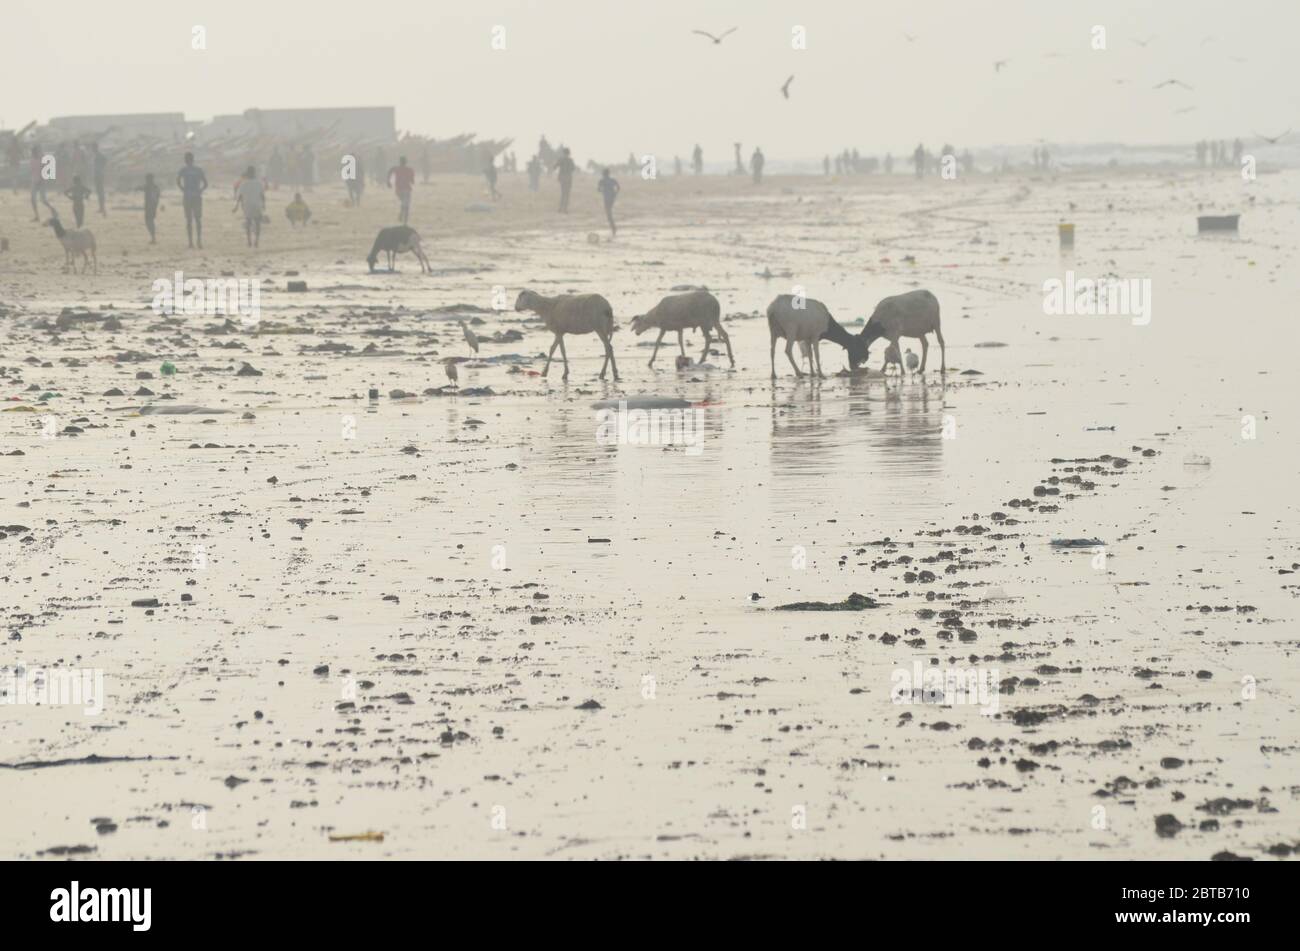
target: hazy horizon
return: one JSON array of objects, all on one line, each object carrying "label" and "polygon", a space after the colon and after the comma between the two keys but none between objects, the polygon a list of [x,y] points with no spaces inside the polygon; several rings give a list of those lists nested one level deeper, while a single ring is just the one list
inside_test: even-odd
[{"label": "hazy horizon", "polygon": [[[28,83],[0,116],[4,129],[63,115],[177,111],[200,121],[253,108],[394,105],[398,128],[446,138],[464,132],[513,140],[528,154],[541,134],[573,146],[576,154],[611,160],[640,150],[686,156],[697,141],[710,164],[728,159],[733,141],[762,146],[771,157],[798,160],[855,147],[874,152],[950,142],[962,149],[1038,141],[1156,145],[1282,132],[1293,125],[1298,103],[1288,47],[1300,16],[1297,6],[1267,1],[1247,19],[1238,5],[1204,0],[1179,5],[1179,23],[1145,5],[1100,2],[1080,11],[1018,1],[992,4],[941,2],[924,9],[872,9],[840,2],[717,2],[706,12],[684,3],[616,7],[584,0],[427,5],[395,0],[361,26],[336,3],[307,20],[290,10],[237,0],[198,13],[156,0],[140,0],[127,20],[114,8],[75,1],[67,5],[18,7],[10,13],[11,33],[25,41],[6,55],[13,76],[40,76],[51,61],[61,64],[57,81]],[[720,46],[690,30],[720,31],[738,27]],[[206,50],[191,49],[192,27],[206,30]],[[1094,26],[1105,27],[1106,50],[1092,50]],[[807,49],[792,50],[793,27],[804,27]],[[495,27],[504,27],[505,50],[492,48]],[[1194,87],[1152,87],[1171,78]],[[850,122],[844,115],[846,101],[860,105]],[[788,101],[779,88],[793,73]]]}]

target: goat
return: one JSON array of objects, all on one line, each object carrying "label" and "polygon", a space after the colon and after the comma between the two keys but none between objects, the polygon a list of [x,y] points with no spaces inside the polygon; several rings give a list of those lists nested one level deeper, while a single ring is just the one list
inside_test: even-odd
[{"label": "goat", "polygon": [[398,253],[412,252],[420,263],[422,273],[426,271],[431,273],[432,269],[422,249],[420,235],[412,228],[403,225],[381,228],[367,258],[370,272],[374,273],[380,252],[387,253],[389,272],[394,271],[395,258]]},{"label": "goat", "polygon": [[721,325],[719,301],[705,289],[665,297],[645,314],[632,317],[631,328],[637,336],[651,328],[659,328],[659,334],[648,365],[652,368],[665,332],[676,331],[682,356],[685,356],[683,333],[684,329],[695,328],[701,330],[704,336],[704,346],[699,362],[703,362],[707,356],[711,342],[710,332],[715,331],[721,341],[725,343],[731,367],[736,367],[728,335]]},{"label": "goat", "polygon": [[929,345],[926,334],[934,331],[941,349],[941,372],[946,373],[946,348],[940,326],[940,313],[937,298],[927,290],[917,290],[885,298],[879,302],[860,336],[867,348],[876,339],[885,338],[896,348],[900,337],[912,337],[921,339],[922,349],[920,372],[924,374]]},{"label": "goat", "polygon": [[65,252],[65,268],[70,266],[75,274],[75,255],[80,254],[83,259],[83,275],[92,258],[94,262],[94,274],[98,273],[96,243],[93,234],[89,229],[67,230],[61,224],[56,215],[45,223],[52,228],[55,235],[61,243]]},{"label": "goat", "polygon": [[866,359],[867,351],[861,335],[852,335],[835,321],[823,303],[809,298],[801,298],[803,307],[796,307],[792,295],[778,295],[766,309],[771,337],[771,378],[776,379],[775,354],[777,338],[786,338],[786,355],[799,378],[804,375],[794,360],[792,353],[794,344],[798,341],[809,364],[809,375],[812,375],[815,357],[817,377],[822,378],[819,343],[824,338],[843,346],[847,352],[851,369],[855,370]]},{"label": "goat", "polygon": [[607,368],[612,367],[614,380],[619,380],[611,339],[615,328],[612,307],[603,296],[596,294],[566,295],[547,297],[526,289],[519,294],[515,306],[515,311],[533,311],[539,316],[547,329],[555,335],[541,376],[547,375],[556,347],[560,349],[565,368],[562,379],[568,379],[569,369],[563,338],[564,334],[582,334],[595,332],[600,338],[605,350],[605,359],[599,377],[604,380]]}]

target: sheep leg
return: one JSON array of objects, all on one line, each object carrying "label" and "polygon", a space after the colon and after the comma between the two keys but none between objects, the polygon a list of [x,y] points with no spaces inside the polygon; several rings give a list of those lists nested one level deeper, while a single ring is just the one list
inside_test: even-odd
[{"label": "sheep leg", "polygon": [[[615,357],[610,336],[605,333],[600,333],[601,339],[606,351],[606,358],[613,372],[613,378],[617,383],[619,380]],[[604,379],[604,367],[602,367],[601,379]]]},{"label": "sheep leg", "polygon": [[563,335],[562,334],[557,337],[564,365],[564,372],[561,379],[566,381],[569,376],[569,366],[567,360],[567,353],[563,339]]},{"label": "sheep leg", "polygon": [[648,366],[652,368],[657,355],[658,350],[666,333],[666,329],[661,329],[657,338],[653,352],[648,364]]},{"label": "sheep leg", "polygon": [[684,358],[686,355],[684,345],[683,330],[679,329],[677,331],[680,353]]},{"label": "sheep leg", "polygon": [[698,362],[702,364],[708,356],[711,340],[708,327],[702,328],[704,336],[704,347],[700,358]]},{"label": "sheep leg", "polygon": [[923,334],[920,338],[923,350],[920,371],[923,375],[925,373],[928,350],[928,338]]},{"label": "sheep leg", "polygon": [[770,351],[771,367],[771,379],[774,380],[778,377],[775,370],[775,353],[777,340],[778,338],[776,333],[772,331],[771,338],[771,347]]},{"label": "sheep leg", "polygon": [[787,342],[785,350],[788,359],[796,374],[797,378],[802,378],[803,373],[794,360],[792,353],[793,347],[795,342],[793,338],[787,338]]},{"label": "sheep leg", "polygon": [[816,358],[817,374],[818,378],[823,379],[825,378],[822,369],[822,363],[820,357],[820,336],[813,342],[813,353]]},{"label": "sheep leg", "polygon": [[730,364],[732,368],[736,367],[728,334],[718,325],[717,330],[721,341],[725,343]]},{"label": "sheep leg", "polygon": [[547,357],[546,363],[541,375],[546,378],[552,358],[557,346],[560,342],[560,335],[557,333],[551,347]]},{"label": "sheep leg", "polygon": [[946,348],[940,328],[936,327],[935,333],[941,349],[941,373],[946,373]]}]

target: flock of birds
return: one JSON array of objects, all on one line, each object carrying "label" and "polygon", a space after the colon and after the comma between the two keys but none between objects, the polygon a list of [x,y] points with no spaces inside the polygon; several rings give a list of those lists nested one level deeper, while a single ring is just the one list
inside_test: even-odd
[{"label": "flock of birds", "polygon": [[[737,31],[739,27],[732,27],[717,35],[707,31],[696,29],[692,33],[706,37],[715,45],[720,45],[726,37]],[[1195,87],[1177,78],[1170,78],[1155,84],[1152,89],[1156,90],[1171,87],[1192,91]],[[1273,137],[1255,133],[1261,140],[1273,146],[1293,131],[1289,129],[1285,132]],[[1159,37],[1153,35],[1142,38],[1133,38],[1132,42],[1143,50],[1148,47]],[[992,65],[995,73],[999,73],[1010,65],[1011,58],[994,60]],[[795,77],[791,75],[779,89],[785,100],[790,98],[789,87]],[[919,38],[915,35],[905,31],[901,34],[908,43],[915,43]],[[1175,114],[1184,114],[1195,110],[1196,106],[1187,106],[1175,110]],[[1202,38],[1201,47],[1218,39],[1213,35]],[[1058,52],[1049,52],[1043,55],[1047,58],[1059,58],[1065,55]],[[1115,79],[1114,83],[1119,85],[1128,84],[1128,79]],[[1245,62],[1244,57],[1230,57],[1234,62],[1241,63]]]}]

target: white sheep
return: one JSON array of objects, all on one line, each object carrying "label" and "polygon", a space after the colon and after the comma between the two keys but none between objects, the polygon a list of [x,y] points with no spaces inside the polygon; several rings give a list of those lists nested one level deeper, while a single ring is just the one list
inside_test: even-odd
[{"label": "white sheep", "polygon": [[794,360],[792,353],[794,344],[798,341],[809,364],[809,375],[812,375],[815,358],[817,376],[822,377],[819,347],[821,339],[826,338],[846,348],[851,369],[855,370],[866,359],[866,346],[861,335],[852,335],[834,320],[829,311],[822,302],[807,298],[796,298],[791,295],[779,295],[772,301],[767,310],[771,341],[771,378],[776,379],[775,352],[778,338],[786,339],[786,355],[799,378],[804,375]]},{"label": "white sheep", "polygon": [[614,329],[614,318],[611,305],[603,296],[596,294],[566,295],[547,297],[526,289],[519,294],[515,306],[515,311],[533,311],[540,317],[547,329],[555,335],[541,376],[547,375],[555,349],[559,346],[564,364],[563,380],[569,377],[569,368],[563,338],[564,334],[583,334],[593,332],[599,336],[605,349],[605,359],[599,377],[604,380],[607,368],[612,368],[614,380],[619,380],[611,339]]},{"label": "white sheep", "polygon": [[89,229],[69,230],[63,227],[56,215],[45,223],[52,228],[55,235],[61,243],[65,252],[65,267],[76,273],[75,260],[76,255],[80,254],[83,260],[82,274],[84,274],[92,257],[94,262],[94,273],[98,274],[96,243],[93,233]]},{"label": "white sheep", "polygon": [[648,329],[659,328],[659,333],[648,365],[652,368],[665,332],[676,331],[682,356],[685,356],[683,337],[684,330],[693,328],[701,330],[704,336],[704,346],[699,363],[707,357],[711,341],[711,331],[715,331],[718,337],[726,346],[731,368],[736,367],[728,335],[722,327],[719,300],[706,290],[695,290],[689,292],[667,296],[644,314],[633,317],[630,328],[638,336]]}]

